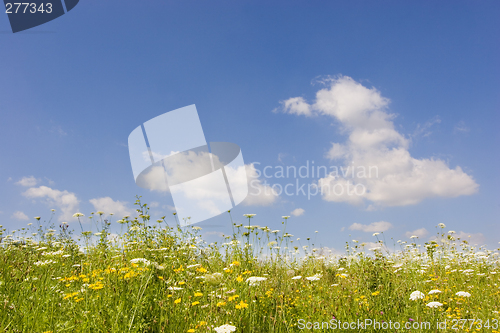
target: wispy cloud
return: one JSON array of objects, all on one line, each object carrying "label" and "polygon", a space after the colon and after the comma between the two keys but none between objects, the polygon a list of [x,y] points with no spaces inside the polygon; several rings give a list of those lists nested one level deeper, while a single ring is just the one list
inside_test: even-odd
[{"label": "wispy cloud", "polygon": [[88,201],[94,206],[95,211],[101,211],[108,215],[111,213],[115,215],[118,219],[125,216],[131,216],[132,210],[128,208],[126,202],[116,201],[109,197],[103,197],[101,198],[95,198]]},{"label": "wispy cloud", "polygon": [[28,177],[24,177],[15,184],[23,186],[28,187],[32,187],[37,185],[39,181],[34,176],[30,176]]},{"label": "wispy cloud", "polygon": [[413,236],[416,236],[420,238],[423,238],[429,234],[429,233],[425,228],[421,228],[413,231],[409,231],[405,233],[405,236],[409,238]]},{"label": "wispy cloud", "polygon": [[392,224],[388,222],[384,221],[380,221],[378,222],[374,222],[367,225],[362,224],[358,223],[354,223],[350,226],[349,227],[350,230],[356,230],[366,232],[383,232],[391,228],[392,228]]},{"label": "wispy cloud", "polygon": [[12,214],[12,218],[19,220],[29,220],[29,218],[24,212],[20,211],[17,211]]},{"label": "wispy cloud", "polygon": [[470,128],[467,126],[466,125],[464,121],[460,121],[455,125],[454,130],[455,133],[466,133],[470,132]]}]

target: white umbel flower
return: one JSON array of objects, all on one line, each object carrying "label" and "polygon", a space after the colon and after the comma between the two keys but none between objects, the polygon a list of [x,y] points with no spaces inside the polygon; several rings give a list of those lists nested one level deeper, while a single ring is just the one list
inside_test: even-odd
[{"label": "white umbel flower", "polygon": [[412,292],[410,296],[410,300],[411,300],[415,301],[419,299],[423,299],[425,296],[422,292],[418,291],[413,291],[415,292]]}]

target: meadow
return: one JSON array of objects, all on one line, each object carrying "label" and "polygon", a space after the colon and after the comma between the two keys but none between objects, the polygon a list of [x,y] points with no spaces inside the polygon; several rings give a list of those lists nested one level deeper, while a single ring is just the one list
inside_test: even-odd
[{"label": "meadow", "polygon": [[[315,247],[308,238],[301,241],[285,231],[291,217],[283,216],[281,231],[258,226],[258,216],[246,213],[244,224],[234,224],[231,211],[226,213],[234,231],[219,242],[209,244],[203,240],[199,226],[180,227],[176,214],[153,221],[149,215],[149,206],[136,199],[138,218],[124,217],[116,221],[103,219],[104,212],[96,212],[86,216],[77,212],[74,217],[79,223],[80,231],[70,231],[67,223],[55,225],[52,218],[45,222],[39,217],[25,227],[10,232],[1,226],[0,269],[0,329],[5,332],[52,332],[218,332],[376,332],[499,332],[500,309],[499,252],[473,246],[442,224],[436,227],[436,236],[433,241],[421,242],[416,236],[404,241],[385,241],[383,233],[372,234],[377,246],[370,248],[351,239],[346,242],[344,255],[335,255],[324,249]],[[118,223],[121,232],[115,236],[109,233],[111,223]],[[83,230],[91,225],[94,231]]]}]

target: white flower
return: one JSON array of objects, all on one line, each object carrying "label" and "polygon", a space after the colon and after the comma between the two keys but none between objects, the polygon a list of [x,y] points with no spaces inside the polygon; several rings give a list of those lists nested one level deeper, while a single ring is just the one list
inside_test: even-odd
[{"label": "white flower", "polygon": [[391,267],[395,268],[398,268],[403,266],[403,263],[401,263],[399,264],[394,265]]},{"label": "white flower", "polygon": [[412,235],[410,238],[412,239],[417,238],[419,237],[415,235]]},{"label": "white flower", "polygon": [[280,232],[280,230],[272,230],[271,233],[276,233]]},{"label": "white flower", "polygon": [[83,214],[78,212],[74,214],[73,217],[82,217],[86,215]]},{"label": "white flower", "polygon": [[133,226],[129,228],[129,231],[137,231],[141,229],[137,226]]},{"label": "white flower", "polygon": [[141,262],[145,264],[147,266],[151,265],[150,264],[150,261],[144,258],[134,258],[136,259],[131,259],[130,262],[132,263],[136,263]]},{"label": "white flower", "polygon": [[308,277],[305,278],[310,281],[315,281],[319,280],[322,276],[321,274],[315,274],[315,275]]},{"label": "white flower", "polygon": [[334,286],[335,287],[339,285],[340,284],[333,284],[330,286]]},{"label": "white flower", "polygon": [[436,308],[442,306],[443,304],[439,302],[431,302],[429,303],[425,306],[432,308]]},{"label": "white flower", "polygon": [[181,290],[184,288],[177,287],[173,287],[171,286],[166,289],[173,291],[177,290]]},{"label": "white flower", "polygon": [[257,215],[255,214],[244,214],[243,216],[248,218],[252,218]]},{"label": "white flower", "polygon": [[466,274],[473,272],[475,270],[471,269],[467,269],[462,272]]},{"label": "white flower", "polygon": [[214,330],[218,333],[230,333],[235,331],[236,329],[236,327],[231,325],[226,324],[218,327],[215,327]]},{"label": "white flower", "polygon": [[443,223],[439,223],[438,225],[440,228],[444,228],[447,226]]},{"label": "white flower", "polygon": [[429,293],[429,295],[437,293],[441,293],[441,291],[439,290],[432,290],[430,291],[429,291],[428,295]]},{"label": "white flower", "polygon": [[193,230],[202,230],[202,228],[197,226],[192,227]]},{"label": "white flower", "polygon": [[287,219],[291,217],[289,216],[282,216],[283,219]]},{"label": "white flower", "polygon": [[259,282],[267,280],[267,278],[263,277],[250,277],[245,281],[249,283],[249,286],[254,286],[258,284]]},{"label": "white flower", "polygon": [[380,234],[381,233],[376,232],[375,234],[374,232],[372,236],[376,236]]},{"label": "white flower", "polygon": [[187,269],[197,267],[201,265],[199,264],[192,264],[194,265],[189,265],[185,268],[189,268]]},{"label": "white flower", "polygon": [[470,293],[462,291],[460,291],[455,294],[456,295],[462,297],[470,297],[471,295]]},{"label": "white flower", "polygon": [[449,234],[455,234],[456,232],[452,230],[448,231]]},{"label": "white flower", "polygon": [[301,276],[296,276],[291,278],[293,280],[301,279],[303,277]]},{"label": "white flower", "polygon": [[426,296],[421,292],[419,291],[415,291],[413,292],[412,292],[410,296],[410,300],[413,300],[414,301],[418,299],[422,299]]}]

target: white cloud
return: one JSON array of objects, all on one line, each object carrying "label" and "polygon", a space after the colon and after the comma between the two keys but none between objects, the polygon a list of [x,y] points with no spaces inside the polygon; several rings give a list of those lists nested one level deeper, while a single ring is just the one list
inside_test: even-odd
[{"label": "white cloud", "polygon": [[278,199],[278,194],[268,185],[262,183],[261,179],[259,179],[257,171],[252,163],[249,165],[245,165],[246,169],[246,173],[248,178],[249,184],[249,192],[247,198],[242,203],[249,206],[251,205],[256,206],[267,206],[272,204]]},{"label": "white cloud", "polygon": [[422,238],[428,235],[428,231],[424,228],[420,228],[413,231],[409,231],[405,233],[405,236],[409,238],[414,235],[420,238]]},{"label": "white cloud", "polygon": [[36,186],[39,181],[34,176],[30,176],[28,177],[24,177],[16,183],[16,184],[27,187],[31,187]]},{"label": "white cloud", "polygon": [[300,115],[311,116],[313,115],[311,107],[302,97],[294,97],[296,98],[291,98],[285,101],[280,102],[283,106],[283,111],[286,113]]},{"label": "white cloud", "polygon": [[455,133],[466,133],[470,131],[470,128],[467,126],[466,125],[464,121],[460,121],[455,125],[454,130]]},{"label": "white cloud", "polygon": [[74,193],[69,192],[65,190],[63,191],[56,190],[45,186],[41,186],[37,188],[33,187],[24,192],[22,195],[28,198],[36,198],[45,199],[45,203],[52,208],[55,206],[59,208],[61,212],[58,219],[60,221],[65,221],[70,222],[76,220],[71,216],[78,211],[78,207],[79,201]]},{"label": "white cloud", "polygon": [[152,208],[154,208],[159,207],[159,203],[154,201],[152,202],[148,205]]},{"label": "white cloud", "polygon": [[358,223],[354,223],[350,226],[349,227],[350,230],[356,230],[366,232],[383,232],[391,228],[392,228],[392,224],[388,222],[382,221],[378,222],[374,222],[367,225],[362,224]]},{"label": "white cloud", "polygon": [[416,129],[413,134],[413,137],[420,137],[418,136],[426,137],[430,136],[433,132],[430,130],[433,125],[441,123],[440,117],[436,116],[435,117],[428,121],[422,125],[418,124]]},{"label": "white cloud", "polygon": [[460,240],[464,240],[468,242],[470,244],[483,244],[487,241],[486,240],[485,236],[481,233],[477,233],[473,234],[471,233],[467,233],[463,231],[461,231],[456,234],[452,236],[455,238],[460,238]]},{"label": "white cloud", "polygon": [[294,216],[300,216],[304,214],[305,210],[301,208],[296,208],[298,209],[294,209],[290,214]]},{"label": "white cloud", "polygon": [[[282,102],[284,112],[300,115],[325,115],[333,117],[341,124],[341,130],[349,136],[344,143],[331,143],[331,148],[324,156],[332,160],[340,159],[348,170],[347,175],[338,174],[320,179],[317,183],[322,189],[323,200],[335,202],[347,202],[354,205],[359,205],[369,202],[371,210],[381,206],[402,206],[416,204],[427,198],[436,197],[455,197],[477,193],[479,185],[458,166],[452,169],[443,160],[431,158],[415,159],[408,151],[410,140],[396,130],[392,121],[395,116],[387,112],[390,100],[382,96],[376,88],[367,88],[349,77],[341,76],[327,81],[329,85],[316,93],[316,98],[314,104],[307,104],[301,96]],[[438,117],[418,129],[425,135],[432,124],[440,122]],[[353,192],[353,184],[359,184],[358,193]],[[356,170],[352,178],[351,170]],[[370,169],[373,173],[369,174]]]},{"label": "white cloud", "polygon": [[118,219],[124,216],[131,215],[132,211],[126,207],[127,202],[115,201],[109,197],[104,197],[100,198],[95,198],[88,201],[94,206],[95,211],[101,211],[107,214],[113,213]]},{"label": "white cloud", "polygon": [[12,214],[12,218],[14,218],[18,220],[29,220],[29,218],[24,212],[20,211],[17,211]]}]

